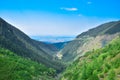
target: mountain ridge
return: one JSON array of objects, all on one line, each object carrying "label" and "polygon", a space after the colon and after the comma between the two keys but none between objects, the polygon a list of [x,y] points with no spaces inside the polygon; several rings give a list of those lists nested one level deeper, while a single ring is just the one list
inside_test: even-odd
[{"label": "mountain ridge", "polygon": [[[86,31],[77,36],[76,38],[79,38],[79,37],[86,36],[86,35],[93,36],[94,37],[98,35],[101,35],[105,33],[105,34],[113,34],[116,33],[118,31],[119,33],[120,29],[118,28],[118,29],[114,29],[114,30],[116,30],[115,32],[112,32],[112,33],[109,32],[110,30],[113,30],[113,28],[117,28],[115,26],[119,25],[120,24],[120,20],[116,21],[107,22],[107,23],[102,24],[94,28],[88,30],[88,31]],[[93,33],[98,32],[96,34]],[[114,27],[112,28],[112,27]]]},{"label": "mountain ridge", "polygon": [[64,47],[65,48],[61,50],[57,53],[61,55],[62,55],[62,59],[66,62],[70,62],[73,61],[79,57],[83,55],[84,55],[84,53],[88,51],[93,49],[97,49],[103,47],[113,39],[117,36],[119,35],[120,29],[120,21],[114,21],[112,22],[108,22],[98,26],[94,28],[90,29],[87,31],[82,33],[76,37],[77,38],[73,40]]},{"label": "mountain ridge", "polygon": [[[16,53],[17,53],[17,55],[27,58],[29,58],[35,61],[42,63],[48,67],[51,67],[57,69],[58,71],[62,71],[60,70],[64,68],[63,67],[62,63],[57,60],[54,59],[52,55],[48,54],[50,53],[46,51],[48,50],[49,51],[51,50],[48,48],[52,45],[43,44],[45,43],[39,42],[37,40],[37,42],[33,40],[28,36],[24,33],[10,24],[5,21],[1,18],[0,19],[0,47],[2,47],[10,50]],[[43,48],[42,44],[49,46],[49,47],[43,47],[45,48],[43,51],[42,47]],[[53,52],[52,49],[51,52]]]}]

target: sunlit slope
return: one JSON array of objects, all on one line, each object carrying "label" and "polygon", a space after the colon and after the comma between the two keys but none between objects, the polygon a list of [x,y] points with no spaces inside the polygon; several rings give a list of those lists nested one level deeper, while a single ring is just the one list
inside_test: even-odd
[{"label": "sunlit slope", "polygon": [[47,67],[43,65],[33,61],[29,59],[26,59],[16,55],[16,54],[8,50],[1,48],[0,49],[0,80],[54,80],[53,77],[55,77],[56,73],[56,71],[54,69],[50,68]]},{"label": "sunlit slope", "polygon": [[117,38],[111,41],[110,44],[109,44],[103,48],[95,50],[90,51],[88,52],[83,56],[78,59],[66,69],[66,71],[64,72],[62,77],[61,80],[120,80],[120,37],[117,37]]}]

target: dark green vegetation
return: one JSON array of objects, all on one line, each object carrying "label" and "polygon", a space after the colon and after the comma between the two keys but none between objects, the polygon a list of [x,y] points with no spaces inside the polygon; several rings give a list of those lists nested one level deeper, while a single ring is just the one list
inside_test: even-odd
[{"label": "dark green vegetation", "polygon": [[87,52],[86,54],[78,59],[66,69],[66,70],[63,74],[63,76],[61,80],[120,80],[120,37],[117,37],[117,38],[111,41],[106,47],[99,49]]},{"label": "dark green vegetation", "polygon": [[59,50],[63,49],[65,45],[69,43],[71,41],[66,41],[68,42],[61,42],[51,44],[53,45]]},{"label": "dark green vegetation", "polygon": [[56,75],[56,71],[54,69],[50,68],[47,67],[39,63],[33,61],[28,58],[28,60],[26,57],[26,59],[16,55],[16,54],[8,50],[1,48],[0,49],[0,80],[54,80],[54,78]]},{"label": "dark green vegetation", "polygon": [[59,53],[63,55],[62,59],[66,62],[71,62],[75,60],[82,55],[84,55],[84,53],[93,49],[98,49],[103,47],[107,44],[113,39],[117,36],[118,36],[118,34],[120,31],[120,21],[116,21],[112,22],[109,22],[101,25],[95,28],[94,28],[82,33],[76,37],[77,38],[66,45],[65,46]]},{"label": "dark green vegetation", "polygon": [[0,17],[0,47],[11,50],[13,52],[20,56],[21,56],[25,58],[29,58],[34,61],[41,63],[47,66],[48,67],[50,67],[56,69],[59,73],[62,69],[63,71],[64,65],[62,64],[63,63],[57,60],[57,59],[53,57],[53,55],[57,50],[54,46],[47,44],[45,44],[45,43],[33,40],[30,38],[25,34],[13,26],[8,23],[2,19]]}]

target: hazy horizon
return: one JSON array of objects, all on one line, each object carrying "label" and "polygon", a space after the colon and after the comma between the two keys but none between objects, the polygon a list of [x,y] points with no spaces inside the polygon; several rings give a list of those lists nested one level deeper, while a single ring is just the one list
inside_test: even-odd
[{"label": "hazy horizon", "polygon": [[49,36],[51,35],[47,36],[42,36],[38,35],[40,36],[30,36],[31,38],[35,40],[44,42],[49,43],[54,43],[65,42],[70,41],[74,39],[75,39],[76,36]]}]

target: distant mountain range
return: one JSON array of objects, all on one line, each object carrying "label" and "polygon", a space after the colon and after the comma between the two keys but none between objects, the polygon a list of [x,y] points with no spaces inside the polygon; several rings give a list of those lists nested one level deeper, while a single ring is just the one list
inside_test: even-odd
[{"label": "distant mountain range", "polygon": [[30,36],[31,38],[36,40],[48,43],[54,43],[65,42],[73,40],[75,37],[76,36]]}]

